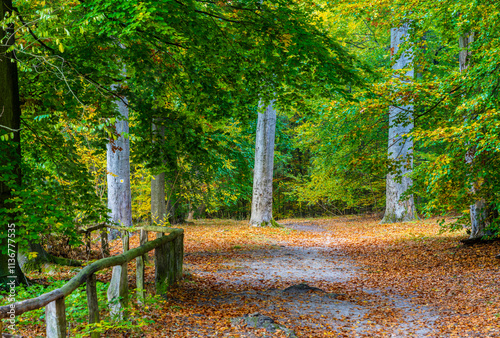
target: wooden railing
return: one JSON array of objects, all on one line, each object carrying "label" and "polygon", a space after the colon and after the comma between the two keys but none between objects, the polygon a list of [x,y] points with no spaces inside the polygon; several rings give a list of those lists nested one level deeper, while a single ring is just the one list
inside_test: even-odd
[{"label": "wooden railing", "polygon": [[[144,290],[144,255],[155,249],[155,282],[157,294],[163,293],[182,276],[184,230],[153,226],[132,228],[119,227],[102,224],[87,230],[93,231],[106,227],[122,230],[122,240],[124,253],[99,260],[85,267],[62,287],[34,298],[0,307],[0,318],[9,318],[14,307],[15,317],[26,312],[45,307],[46,332],[48,338],[59,338],[66,337],[66,329],[65,298],[85,282],[89,315],[89,324],[99,323],[99,311],[97,295],[95,273],[109,267],[113,267],[111,280],[107,293],[111,317],[118,320],[123,318],[124,310],[128,304],[128,290],[127,267],[128,263],[135,258],[137,262],[136,267],[136,277],[137,299],[139,303],[144,302],[145,295]],[[129,233],[140,230],[156,232],[158,238],[133,249],[129,250]],[[92,338],[100,337],[99,333],[95,332],[91,334]]]}]

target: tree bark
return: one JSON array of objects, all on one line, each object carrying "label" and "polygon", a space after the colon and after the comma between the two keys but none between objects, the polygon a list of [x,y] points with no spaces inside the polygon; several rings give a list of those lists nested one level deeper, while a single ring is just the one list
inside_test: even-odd
[{"label": "tree bark", "polygon": [[[8,200],[12,198],[13,188],[12,183],[20,187],[22,178],[20,166],[21,162],[20,123],[21,113],[19,95],[17,64],[13,61],[15,56],[12,52],[6,53],[9,46],[14,44],[13,25],[9,25],[5,31],[0,27],[0,124],[0,135],[9,135],[8,141],[0,141],[0,152],[2,160],[0,166],[4,175],[15,174],[15,182],[6,182],[0,180],[0,210],[6,210],[15,207]],[[13,241],[16,235],[15,228],[22,225],[15,222],[16,214],[12,213],[0,215],[0,229],[1,233],[0,240],[0,283],[6,284],[13,281],[17,284],[27,282],[20,268],[16,258],[18,251],[17,241]],[[12,0],[1,0],[0,5],[0,18],[2,19],[11,12]],[[3,41],[7,35],[11,37],[7,41]],[[14,138],[9,138],[12,132]]]},{"label": "tree bark", "polygon": [[[152,225],[163,226],[166,221],[167,221],[166,216],[167,211],[165,199],[165,172],[161,172],[160,174],[154,175],[151,181],[151,221]],[[165,132],[164,126],[158,126],[154,123],[152,124],[153,136],[153,142],[163,142],[163,139]]]},{"label": "tree bark", "polygon": [[[484,231],[487,226],[486,203],[483,198],[477,200],[469,206],[470,211],[471,231],[469,239],[477,239],[482,237],[485,235]],[[459,38],[459,46],[461,50],[459,54],[459,64],[460,72],[465,72],[470,65],[469,60],[470,53],[469,46],[474,40],[474,34],[471,33]],[[469,148],[465,158],[466,163],[472,166],[475,152],[475,147],[473,146]],[[472,194],[476,193],[476,187],[474,183],[471,186],[471,192]]]},{"label": "tree bark", "polygon": [[[412,186],[412,179],[407,175],[412,172],[413,166],[413,140],[407,136],[413,130],[413,118],[414,104],[406,105],[391,106],[389,109],[389,127],[388,158],[391,163],[397,167],[397,172],[392,171],[388,173],[386,183],[386,208],[384,216],[381,223],[390,223],[411,221],[417,219],[413,196],[411,195],[404,199],[402,199],[403,194]],[[400,45],[405,42],[409,29],[409,22],[400,27],[391,29],[391,51],[393,56],[398,54]],[[402,53],[393,66],[394,70],[405,69],[413,60],[413,51],[411,48]],[[414,68],[410,68],[406,73],[406,77],[410,78],[414,78]]]},{"label": "tree bark", "polygon": [[193,207],[193,203],[190,202],[188,205],[188,212],[185,220],[186,222],[190,222],[194,220],[194,216],[195,210]]},{"label": "tree bark", "polygon": [[201,218],[202,218],[203,214],[205,210],[205,204],[202,202],[197,209],[198,216],[196,217]]},{"label": "tree bark", "polygon": [[156,175],[155,174],[151,180],[151,209],[152,225],[163,226],[166,221],[166,214],[165,191],[165,173],[163,172]]},{"label": "tree bark", "polygon": [[[255,153],[255,161],[253,183],[253,187],[252,206],[250,224],[254,226],[267,226],[274,222],[272,214],[273,172],[274,149],[276,122],[276,112],[273,106],[275,100],[272,100],[266,108],[264,112],[259,112],[256,132]],[[262,109],[262,101],[258,104]]]},{"label": "tree bark", "polygon": [[[107,165],[108,203],[108,207],[111,211],[108,216],[111,221],[122,225],[128,227],[132,226],[131,198],[130,175],[130,150],[129,139],[122,135],[129,132],[128,118],[129,112],[126,98],[115,101],[118,107],[119,117],[115,123],[115,129],[118,136],[116,140],[111,140],[107,146]],[[113,240],[119,236],[119,232],[110,228],[108,239]]]},{"label": "tree bark", "polygon": [[[72,266],[82,266],[82,262],[75,260],[67,258],[59,257],[53,255],[47,252],[44,248],[40,242],[29,241],[28,247],[20,247],[18,253],[18,261],[21,268],[23,272],[28,273],[35,270],[40,269],[43,263],[51,263],[59,265]],[[37,253],[36,257],[31,259],[28,258],[28,253],[33,252]]]}]

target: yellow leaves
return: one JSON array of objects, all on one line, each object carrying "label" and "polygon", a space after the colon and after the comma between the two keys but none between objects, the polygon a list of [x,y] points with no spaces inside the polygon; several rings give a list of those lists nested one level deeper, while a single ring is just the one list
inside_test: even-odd
[{"label": "yellow leaves", "polygon": [[151,207],[151,198],[150,194],[151,192],[150,187],[151,181],[155,177],[141,164],[135,164],[131,171],[131,189],[133,198],[132,203],[132,213],[135,217],[144,219],[148,219],[150,215]]},{"label": "yellow leaves", "polygon": [[113,177],[117,177],[119,176],[113,173],[114,172],[106,171],[106,174],[111,176]]},{"label": "yellow leaves", "polygon": [[280,37],[280,41],[284,47],[283,49],[286,51],[288,51],[287,49],[292,43],[292,35],[290,34],[284,34]]},{"label": "yellow leaves", "polygon": [[230,159],[226,159],[228,158],[224,159],[223,169],[224,168],[230,170],[234,169],[237,167],[231,163],[235,162],[234,161]]},{"label": "yellow leaves", "polygon": [[28,260],[30,260],[35,259],[38,255],[38,253],[36,252],[29,252],[27,255]]}]

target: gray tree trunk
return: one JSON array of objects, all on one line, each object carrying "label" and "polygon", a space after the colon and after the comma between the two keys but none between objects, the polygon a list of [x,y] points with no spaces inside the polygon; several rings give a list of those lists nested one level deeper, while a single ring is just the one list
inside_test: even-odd
[{"label": "gray tree trunk", "polygon": [[[155,174],[151,180],[151,220],[153,225],[163,226],[167,219],[167,212],[165,198],[165,171],[156,175]],[[154,123],[152,126],[153,134],[157,134],[160,139],[164,137],[164,126],[157,127]]]},{"label": "gray tree trunk", "polygon": [[[480,238],[485,235],[484,230],[487,225],[486,218],[486,204],[484,199],[480,199],[473,202],[475,203],[469,206],[470,210],[471,228],[470,239]],[[474,33],[469,34],[459,38],[459,46],[461,50],[459,54],[459,62],[460,72],[466,71],[469,66],[469,57],[470,55],[469,46],[474,40]],[[472,165],[475,152],[475,147],[471,147],[468,151],[465,158],[467,164]],[[471,189],[471,193],[476,193],[476,187],[472,183]]]},{"label": "gray tree trunk", "polygon": [[194,211],[192,203],[189,203],[189,207],[187,216],[186,221],[190,222],[194,220],[195,209]]},{"label": "gray tree trunk", "polygon": [[[111,210],[109,216],[110,221],[115,222],[128,227],[132,226],[131,190],[130,183],[130,147],[128,138],[123,137],[123,133],[129,133],[128,117],[129,113],[126,97],[121,100],[116,100],[120,117],[115,123],[115,129],[118,136],[116,140],[111,140],[107,146],[107,162],[108,208]],[[111,240],[119,236],[119,231],[110,229],[108,238]]]},{"label": "gray tree trunk", "polygon": [[[11,174],[15,175],[15,184],[21,185],[21,155],[20,124],[21,112],[19,98],[19,94],[17,64],[11,61],[14,56],[12,52],[6,53],[8,46],[14,44],[13,29],[13,24],[8,26],[5,32],[0,26],[0,40],[2,43],[0,46],[0,126],[0,135],[8,135],[12,132],[14,137],[8,141],[1,141],[0,153],[2,157],[0,168],[5,165],[13,167],[13,173],[5,172],[1,173],[6,175]],[[0,214],[0,231],[2,234],[0,241],[0,246],[9,252],[0,253],[0,283],[5,284],[12,282],[16,284],[25,283],[26,279],[20,268],[16,258],[18,249],[17,241],[11,241],[20,235],[20,231],[15,229],[21,227],[21,224],[15,222],[15,213],[5,214]],[[0,180],[0,210],[14,208],[15,206],[8,202],[12,195],[12,186]],[[3,19],[7,14],[12,12],[12,0],[2,0],[0,3],[0,18]],[[7,41],[2,41],[7,33],[12,37]],[[11,234],[10,242],[7,234]]]},{"label": "gray tree trunk", "polygon": [[[411,172],[413,168],[413,140],[407,136],[413,130],[413,117],[414,105],[399,105],[389,107],[389,128],[388,157],[391,162],[398,167],[397,173],[391,172],[387,175],[386,186],[386,208],[382,223],[406,222],[417,219],[413,196],[403,199],[402,196],[412,185],[412,179],[406,175]],[[408,36],[409,24],[407,23],[400,27],[391,29],[391,46],[392,56],[397,55],[400,45],[403,44]],[[413,50],[410,48],[402,53],[393,66],[394,70],[405,69],[413,60]],[[415,74],[413,67],[406,72],[406,77],[413,78]]]},{"label": "gray tree trunk", "polygon": [[[254,226],[265,226],[270,225],[273,221],[272,213],[273,191],[273,173],[274,149],[276,122],[276,112],[273,106],[275,100],[272,100],[266,108],[264,112],[259,112],[256,132],[255,153],[255,161],[253,183],[253,187],[252,206],[250,224]],[[262,109],[262,101],[258,104]]]},{"label": "gray tree trunk", "polygon": [[163,226],[167,219],[166,214],[165,191],[165,173],[163,172],[152,177],[151,182],[151,209],[152,225]]}]

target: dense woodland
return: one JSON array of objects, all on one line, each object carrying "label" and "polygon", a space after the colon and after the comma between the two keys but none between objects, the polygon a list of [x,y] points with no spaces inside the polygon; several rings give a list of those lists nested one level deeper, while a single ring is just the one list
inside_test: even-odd
[{"label": "dense woodland", "polygon": [[[189,234],[189,224],[198,219],[234,219],[254,226],[279,227],[281,220],[297,217],[333,217],[343,215],[369,215],[383,224],[413,222],[430,218],[445,231],[466,231],[469,243],[494,241],[500,232],[500,99],[500,1],[426,0],[327,1],[195,0],[118,1],[112,0],[2,0],[0,10],[0,213],[1,234],[0,281],[7,282],[11,223],[15,225],[15,251],[23,268],[16,262],[16,275],[29,274],[27,261],[39,262],[74,259],[85,240],[81,229],[104,223],[129,227],[139,225],[182,226]],[[108,241],[116,239],[120,232],[109,228]]]}]

